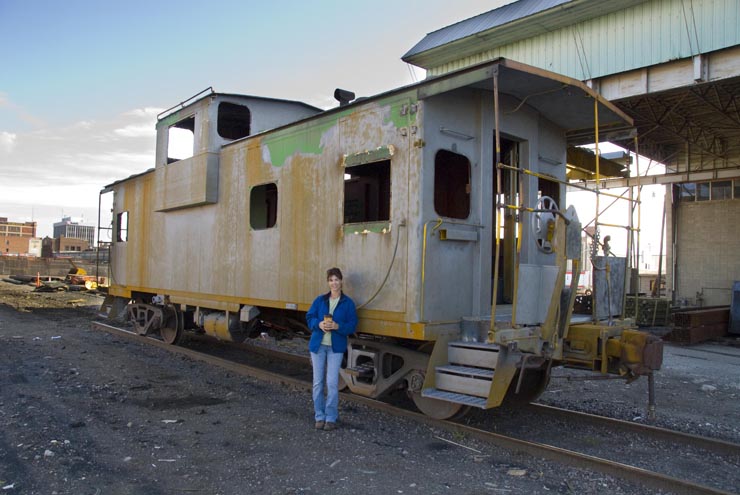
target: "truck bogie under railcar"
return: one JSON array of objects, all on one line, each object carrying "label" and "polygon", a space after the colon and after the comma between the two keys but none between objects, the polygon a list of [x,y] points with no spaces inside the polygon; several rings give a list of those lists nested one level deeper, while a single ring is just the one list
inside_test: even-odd
[{"label": "truck bogie under railcar", "polygon": [[[254,334],[259,324],[272,321],[276,328],[301,325],[302,314],[324,287],[324,271],[332,265],[343,268],[345,289],[358,304],[359,331],[351,341],[341,378],[352,392],[375,398],[403,387],[423,412],[436,417],[451,417],[472,406],[484,408],[533,400],[545,389],[553,365],[584,367],[602,373],[645,374],[660,366],[658,344],[618,326],[597,322],[576,326],[571,316],[576,286],[564,287],[566,264],[580,259],[580,224],[574,210],[564,208],[568,135],[587,136],[597,106],[603,128],[630,125],[628,118],[581,83],[502,59],[325,111],[296,102],[214,93],[203,94],[159,116],[156,162],[152,170],[106,186],[102,193],[113,192],[114,232],[111,256],[108,310],[131,317],[139,334],[158,333],[175,345],[190,330],[228,341],[240,341]],[[176,157],[173,144],[182,132],[190,139],[192,155]]]}]

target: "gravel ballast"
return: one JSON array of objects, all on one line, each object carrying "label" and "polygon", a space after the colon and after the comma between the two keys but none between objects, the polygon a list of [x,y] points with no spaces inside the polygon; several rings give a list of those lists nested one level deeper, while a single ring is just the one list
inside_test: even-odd
[{"label": "gravel ballast", "polygon": [[[656,491],[608,476],[509,451],[343,401],[340,410],[340,429],[330,432],[314,431],[310,393],[245,377],[159,349],[91,329],[90,324],[102,298],[87,294],[34,294],[24,287],[0,283],[0,487],[4,493],[42,494],[305,493],[417,493],[421,494],[540,493],[648,494]],[[696,348],[667,348],[664,370],[658,374],[658,424],[737,442],[740,415],[737,407],[739,349],[710,344]],[[567,381],[568,371],[556,370],[557,376],[541,399],[544,403],[632,420],[644,415],[647,398],[645,380],[626,386],[623,381],[595,382]],[[563,436],[579,435],[577,431],[562,431]]]}]

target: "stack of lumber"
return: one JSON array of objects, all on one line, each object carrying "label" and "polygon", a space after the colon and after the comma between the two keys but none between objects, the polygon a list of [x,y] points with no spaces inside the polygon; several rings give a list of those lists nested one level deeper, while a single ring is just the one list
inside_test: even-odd
[{"label": "stack of lumber", "polygon": [[674,327],[671,333],[667,337],[667,339],[676,342],[692,344],[724,336],[728,332],[729,314],[729,305],[709,308],[674,312]]},{"label": "stack of lumber", "polygon": [[[637,326],[664,326],[668,325],[670,316],[671,305],[669,300],[664,298],[627,296],[624,316],[628,318],[635,318]],[[637,316],[635,313],[637,308]]]}]

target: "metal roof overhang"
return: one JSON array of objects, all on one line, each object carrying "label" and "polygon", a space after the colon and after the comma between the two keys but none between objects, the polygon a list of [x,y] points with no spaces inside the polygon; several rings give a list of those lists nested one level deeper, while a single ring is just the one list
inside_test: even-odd
[{"label": "metal roof overhang", "polygon": [[[669,166],[666,172],[697,171],[728,169],[736,169],[740,178],[740,77],[727,79],[655,93],[645,94],[622,99],[615,103],[634,118],[640,154]],[[614,143],[634,151],[634,141],[614,139]]]},{"label": "metal roof overhang", "polygon": [[440,65],[488,50],[492,47],[505,45],[518,40],[532,37],[599,16],[618,11],[644,2],[647,0],[574,0],[566,2],[550,0],[520,0],[483,14],[461,21],[428,34],[403,56],[401,60],[426,69]]},{"label": "metal roof overhang", "polygon": [[502,108],[500,115],[504,120],[507,113],[515,112],[524,105],[532,106],[544,117],[565,130],[569,145],[588,144],[594,142],[597,114],[599,134],[630,133],[633,124],[632,119],[615,105],[606,100],[580,81],[548,71],[502,58],[490,62],[428,80],[418,88],[418,97],[422,99],[458,88],[469,87],[493,91],[493,75],[498,74],[498,89],[500,93],[512,96],[520,102],[517,106],[510,108]]}]

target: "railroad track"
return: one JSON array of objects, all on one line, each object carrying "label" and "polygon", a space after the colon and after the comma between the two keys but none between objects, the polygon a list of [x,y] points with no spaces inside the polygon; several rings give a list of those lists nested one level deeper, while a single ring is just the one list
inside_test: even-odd
[{"label": "railroad track", "polygon": [[682,444],[728,456],[740,456],[740,444],[725,441],[653,426],[585,413],[542,404],[532,403],[529,407],[548,415],[558,416],[582,423],[588,423],[628,432],[636,433],[643,436]]},{"label": "railroad track", "polygon": [[[619,462],[533,441],[524,440],[451,421],[437,420],[416,412],[401,408],[388,403],[351,394],[341,393],[342,399],[367,406],[398,417],[407,418],[452,433],[458,438],[462,435],[485,443],[580,468],[596,471],[653,488],[680,494],[732,495],[732,492]],[[528,406],[547,415],[626,431],[683,445],[687,445],[727,456],[740,457],[740,445],[723,441],[645,425],[537,404]],[[253,377],[268,382],[286,385],[310,391],[311,387],[310,381],[277,373],[179,346],[174,346],[153,338],[146,338],[124,329],[100,322],[92,322],[93,327],[120,336],[159,347],[174,353],[187,356],[195,360],[217,366],[240,375]],[[258,346],[243,344],[241,346],[270,357],[286,359],[285,353]],[[308,358],[291,354],[286,358],[300,364],[308,363]]]}]

